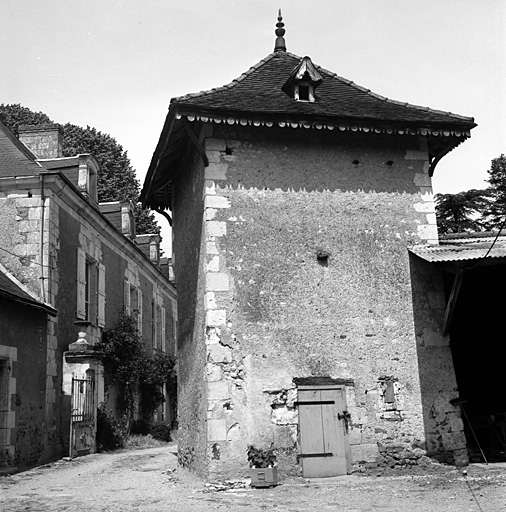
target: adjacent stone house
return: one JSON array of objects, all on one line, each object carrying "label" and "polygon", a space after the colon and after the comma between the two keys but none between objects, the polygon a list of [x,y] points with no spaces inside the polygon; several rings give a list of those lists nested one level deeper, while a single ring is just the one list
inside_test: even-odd
[{"label": "adjacent stone house", "polygon": [[0,453],[0,472],[12,469],[12,461],[16,460],[16,464],[26,466],[37,463],[44,451],[44,410],[41,392],[45,385],[46,377],[46,349],[47,321],[48,315],[53,317],[57,314],[53,308],[43,303],[4,267],[0,264]]},{"label": "adjacent stone house", "polygon": [[[176,316],[177,312],[175,287],[169,280],[168,268],[160,266],[159,235],[136,236],[132,205],[128,203],[113,203],[99,204],[97,200],[97,176],[101,169],[92,154],[61,158],[62,132],[55,126],[26,127],[20,131],[20,141],[0,123],[0,203],[3,224],[8,224],[11,231],[8,237],[1,237],[0,258],[8,256],[8,264],[13,266],[27,288],[41,304],[46,304],[53,314],[40,319],[41,327],[37,336],[14,337],[0,340],[0,349],[10,353],[17,349],[17,368],[25,368],[30,364],[44,367],[44,377],[38,395],[17,391],[16,399],[10,405],[11,441],[19,438],[23,429],[35,427],[23,415],[23,404],[29,403],[43,415],[36,423],[42,441],[40,454],[28,461],[17,456],[18,445],[11,443],[8,447],[11,465],[39,463],[68,453],[70,423],[72,377],[91,369],[88,361],[77,363],[64,358],[69,346],[79,338],[92,345],[99,341],[104,330],[115,325],[123,309],[135,315],[148,352],[162,351],[175,355]],[[105,400],[103,378],[97,374],[95,405]],[[157,417],[170,423],[174,416],[169,406],[164,406]],[[17,375],[17,390],[27,389],[21,380],[33,378],[28,371]],[[113,411],[115,396],[111,392],[107,406]],[[26,352],[34,343],[39,349]]]},{"label": "adjacent stone house", "polygon": [[179,462],[208,479],[245,475],[247,445],[277,448],[280,471],[308,476],[331,476],[346,473],[361,464],[415,463],[424,453],[460,463],[467,461],[466,443],[459,407],[450,403],[458,394],[448,335],[441,333],[446,301],[442,271],[433,275],[430,264],[409,251],[413,247],[439,244],[430,176],[439,160],[469,137],[474,119],[390,100],[286,51],[282,19],[278,18],[275,51],[228,85],[173,99],[140,196],[147,207],[172,211],[175,277],[178,288],[179,339]]}]

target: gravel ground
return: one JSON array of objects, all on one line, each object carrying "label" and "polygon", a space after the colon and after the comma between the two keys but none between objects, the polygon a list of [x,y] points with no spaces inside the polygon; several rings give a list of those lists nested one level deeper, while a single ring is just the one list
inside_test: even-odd
[{"label": "gravel ground", "polygon": [[251,489],[243,480],[221,485],[207,484],[177,466],[176,445],[171,444],[153,448],[126,450],[105,454],[96,454],[68,461],[63,460],[11,476],[0,477],[0,512],[32,511],[37,512],[83,511],[96,512],[175,512],[184,511],[207,512],[211,510],[288,511],[332,511],[363,512],[377,510],[391,511],[506,512],[506,464],[472,465],[467,468],[467,477],[454,468],[435,464],[423,469],[412,469],[387,473],[377,476],[348,476],[339,478],[306,480],[301,478],[285,478],[278,487],[266,489]]}]

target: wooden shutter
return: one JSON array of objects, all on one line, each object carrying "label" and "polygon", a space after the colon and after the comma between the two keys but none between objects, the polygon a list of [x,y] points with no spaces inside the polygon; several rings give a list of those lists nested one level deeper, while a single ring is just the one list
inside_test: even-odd
[{"label": "wooden shutter", "polygon": [[138,311],[137,322],[137,327],[140,335],[141,333],[142,335],[142,330],[143,324],[142,320],[143,316],[142,317],[143,311],[143,303],[142,299],[143,299],[142,293],[140,289],[138,289],[137,292]]},{"label": "wooden shutter", "polygon": [[166,311],[164,307],[161,307],[161,348],[162,352],[166,352]]},{"label": "wooden shutter", "polygon": [[303,476],[307,478],[314,477],[327,477],[343,475],[347,474],[350,464],[347,444],[346,427],[344,419],[339,417],[345,411],[344,394],[344,389],[332,389],[327,388],[323,389],[298,389],[299,427],[300,456],[303,472]]},{"label": "wooden shutter", "polygon": [[127,279],[125,277],[124,284],[124,303],[125,313],[129,315],[131,311],[129,310],[131,309],[130,304],[130,285]]},{"label": "wooden shutter", "polygon": [[105,297],[106,293],[105,284],[105,266],[102,264],[98,264],[98,303],[97,322],[99,327],[105,327]]},{"label": "wooden shutter", "polygon": [[86,318],[86,254],[84,250],[78,247],[77,252],[77,279],[76,283],[77,293],[77,305],[76,314],[78,319],[85,320]]}]

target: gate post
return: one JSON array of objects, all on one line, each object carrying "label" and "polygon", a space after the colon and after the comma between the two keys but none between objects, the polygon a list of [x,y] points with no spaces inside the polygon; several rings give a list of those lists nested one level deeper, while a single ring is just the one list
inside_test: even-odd
[{"label": "gate post", "polygon": [[103,399],[103,374],[101,361],[102,357],[101,353],[91,349],[86,339],[86,333],[80,331],[78,340],[69,345],[69,350],[63,353],[63,377],[62,390],[63,432],[69,432],[64,441],[64,446],[70,457],[94,453],[96,448],[97,409],[99,404]]}]

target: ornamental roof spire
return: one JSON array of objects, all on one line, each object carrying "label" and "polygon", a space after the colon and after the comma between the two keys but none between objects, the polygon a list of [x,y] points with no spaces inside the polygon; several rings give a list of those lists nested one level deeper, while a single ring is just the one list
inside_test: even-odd
[{"label": "ornamental roof spire", "polygon": [[276,23],[276,27],[275,33],[277,37],[275,42],[275,46],[274,50],[275,52],[279,51],[286,52],[286,46],[285,41],[283,37],[285,33],[284,24],[282,21],[281,9],[279,9],[278,16],[278,23]]}]

